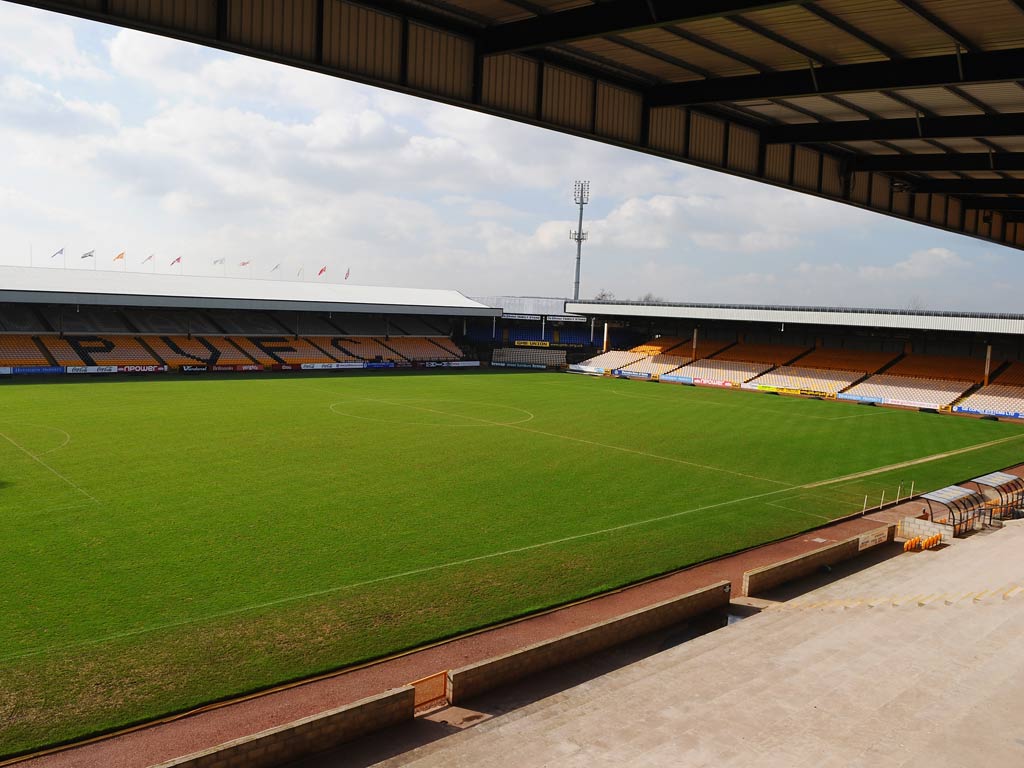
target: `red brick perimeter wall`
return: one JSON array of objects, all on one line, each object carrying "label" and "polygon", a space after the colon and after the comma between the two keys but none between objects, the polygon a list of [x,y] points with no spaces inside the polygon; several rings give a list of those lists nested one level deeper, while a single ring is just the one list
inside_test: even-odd
[{"label": "red brick perimeter wall", "polygon": [[[866,540],[876,531],[871,531],[777,563],[746,571],[743,577],[743,595],[752,596],[766,591],[780,585],[812,574],[822,567],[835,564],[855,557],[864,549],[870,548],[861,544],[862,539]],[[871,546],[894,540],[895,525],[889,525],[884,538]]]},{"label": "red brick perimeter wall", "polygon": [[457,704],[487,691],[536,673],[586,656],[646,634],[656,631],[717,608],[725,607],[729,602],[730,586],[727,580],[561,636],[517,651],[460,668],[449,672],[449,701]]},{"label": "red brick perimeter wall", "polygon": [[414,690],[412,686],[405,686],[275,728],[161,764],[154,768],[267,768],[291,762],[335,747],[362,735],[405,721],[412,720],[414,716]]}]

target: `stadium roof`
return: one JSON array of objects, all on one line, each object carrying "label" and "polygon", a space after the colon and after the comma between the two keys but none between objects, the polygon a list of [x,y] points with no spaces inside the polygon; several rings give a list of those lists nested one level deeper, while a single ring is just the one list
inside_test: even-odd
[{"label": "stadium roof", "polygon": [[697,320],[722,320],[746,322],[762,322],[917,330],[1015,335],[1024,333],[1024,315],[855,308],[835,308],[815,306],[785,306],[685,303],[652,303],[586,300],[578,302],[566,301],[566,311],[596,316],[640,317]]},{"label": "stadium roof", "polygon": [[1015,247],[1024,247],[1024,4],[1021,0],[470,0],[311,0],[111,2],[77,0],[16,0],[34,6],[161,34],[380,86],[755,179]]},{"label": "stadium roof", "polygon": [[0,267],[0,302],[11,302],[200,308],[318,311],[475,316],[500,316],[501,312],[472,300],[456,291],[412,288],[391,288],[315,282],[290,282],[218,277],[202,277],[104,271]]},{"label": "stadium roof", "polygon": [[[486,297],[472,297],[477,301],[488,306],[502,309],[504,316],[514,320],[516,315],[525,316],[538,319],[542,316],[555,319],[567,316],[565,305],[568,299],[562,298],[528,297],[498,296],[490,296]],[[587,319],[579,315],[578,319],[584,320]]]}]

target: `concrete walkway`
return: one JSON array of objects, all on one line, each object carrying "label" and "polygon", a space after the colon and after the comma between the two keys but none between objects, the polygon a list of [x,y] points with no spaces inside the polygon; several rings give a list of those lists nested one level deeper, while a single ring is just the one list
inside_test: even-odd
[{"label": "concrete walkway", "polygon": [[[307,764],[321,768],[372,764],[391,767],[550,766],[703,766],[919,768],[1024,767],[1024,523],[1010,522],[1004,529],[975,535],[942,550],[894,557],[786,602],[775,603],[753,617],[499,714],[486,699],[476,711],[443,711],[409,728],[436,730],[410,752],[375,751],[369,739]],[[376,745],[401,743],[402,732],[378,735]],[[464,725],[475,718],[482,723],[467,730],[441,729],[443,723]]]}]

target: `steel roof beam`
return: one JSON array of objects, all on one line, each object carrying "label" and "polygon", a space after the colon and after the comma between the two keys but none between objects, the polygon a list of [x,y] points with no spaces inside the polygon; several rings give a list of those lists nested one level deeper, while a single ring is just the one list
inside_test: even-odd
[{"label": "steel roof beam", "polygon": [[856,170],[883,172],[997,171],[1024,171],[1024,153],[993,152],[989,153],[887,155],[866,155],[855,158],[850,161]]},{"label": "steel roof beam", "polygon": [[1024,179],[991,178],[977,179],[973,178],[943,179],[929,179],[917,179],[910,182],[912,189],[916,192],[942,194],[965,195],[975,195],[1024,194]]},{"label": "steel roof beam", "polygon": [[883,120],[841,121],[825,124],[812,124],[790,125],[763,129],[762,136],[767,143],[795,144],[864,141],[991,137],[996,136],[1024,136],[1024,112],[994,116],[971,116],[904,118]]},{"label": "steel roof beam", "polygon": [[1024,48],[996,52],[964,54],[959,57],[950,55],[840,66],[829,66],[804,69],[663,85],[653,89],[650,95],[652,106],[683,106],[714,102],[796,97],[908,88],[943,86],[1018,80],[1024,77]]},{"label": "steel roof beam", "polygon": [[481,49],[484,54],[508,53],[607,35],[747,12],[788,5],[804,4],[809,0],[692,0],[684,3],[677,0],[611,0],[596,4],[548,14],[542,17],[506,23],[486,30],[480,35]]},{"label": "steel roof beam", "polygon": [[963,208],[971,210],[980,210],[1003,211],[1024,212],[1024,198],[1000,198],[977,196],[963,196],[959,198]]}]

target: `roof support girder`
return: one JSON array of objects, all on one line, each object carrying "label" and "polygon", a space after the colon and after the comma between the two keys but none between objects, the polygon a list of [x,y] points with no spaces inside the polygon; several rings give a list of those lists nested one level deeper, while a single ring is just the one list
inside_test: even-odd
[{"label": "roof support girder", "polygon": [[764,129],[762,135],[764,142],[791,144],[868,141],[990,137],[999,136],[1024,136],[1024,112],[994,116],[926,117],[855,121],[839,121],[822,124],[805,124],[778,126]]},{"label": "roof support girder", "polygon": [[1008,198],[990,197],[967,195],[959,198],[963,208],[970,210],[1008,211],[1017,212],[1024,212],[1024,198]]},{"label": "roof support girder", "polygon": [[919,155],[868,155],[855,157],[849,161],[853,170],[896,173],[905,172],[978,171],[1024,171],[1024,153],[991,152],[983,153],[946,154],[942,153]]},{"label": "roof support girder", "polygon": [[716,102],[795,97],[907,88],[958,85],[1024,79],[1024,48],[996,52],[964,54],[959,57],[952,55],[936,56],[896,61],[884,61],[842,66],[827,66],[813,69],[805,69],[662,85],[651,89],[650,98],[652,106],[682,106]]},{"label": "roof support girder", "polygon": [[489,54],[513,52],[611,34],[723,16],[787,5],[803,4],[809,0],[689,0],[685,2],[673,0],[610,0],[591,5],[497,26],[482,33],[480,39],[482,53]]},{"label": "roof support girder", "polygon": [[921,179],[910,182],[912,188],[915,192],[960,195],[975,195],[1024,194],[1024,179],[989,178],[981,179],[958,178],[956,179]]}]

